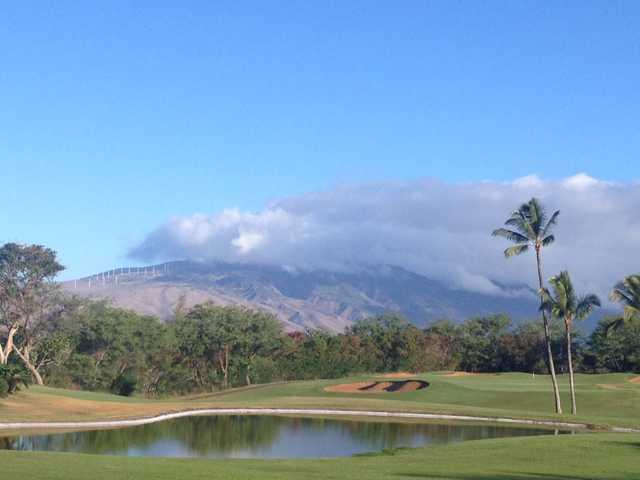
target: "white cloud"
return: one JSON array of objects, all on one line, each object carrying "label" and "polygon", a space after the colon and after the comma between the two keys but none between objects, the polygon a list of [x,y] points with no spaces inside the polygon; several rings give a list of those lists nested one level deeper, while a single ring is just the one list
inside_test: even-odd
[{"label": "white cloud", "polygon": [[245,255],[249,254],[253,250],[260,246],[260,244],[264,242],[265,236],[259,232],[255,232],[243,231],[241,230],[238,237],[234,238],[231,242],[233,246],[237,247],[240,254]]},{"label": "white cloud", "polygon": [[573,176],[569,177],[563,181],[563,185],[569,189],[580,190],[585,190],[593,187],[602,182],[584,173],[580,173]]},{"label": "white cloud", "polygon": [[208,215],[199,214],[172,219],[152,233],[138,246],[131,251],[131,256],[144,261],[178,259],[217,260],[231,262],[257,262],[283,266],[289,269],[324,269],[342,271],[376,264],[393,264],[434,278],[443,279],[460,288],[494,294],[501,294],[500,283],[535,283],[532,255],[505,260],[502,253],[508,242],[490,236],[491,231],[501,225],[512,210],[532,196],[539,197],[550,210],[561,209],[555,244],[546,249],[544,256],[545,275],[550,276],[565,268],[571,271],[577,284],[605,296],[612,284],[624,275],[640,271],[640,184],[603,182],[582,173],[559,181],[547,181],[533,175],[508,182],[484,182],[453,184],[432,180],[355,185],[274,200],[261,211],[253,213],[230,209]]}]

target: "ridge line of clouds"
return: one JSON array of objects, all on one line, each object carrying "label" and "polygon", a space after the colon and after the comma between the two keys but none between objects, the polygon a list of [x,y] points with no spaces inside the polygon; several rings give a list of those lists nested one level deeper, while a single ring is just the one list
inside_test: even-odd
[{"label": "ridge line of clouds", "polygon": [[142,261],[182,259],[269,264],[295,270],[314,270],[347,271],[366,266],[390,264],[439,280],[461,289],[495,295],[513,294],[499,285],[534,283],[531,255],[505,260],[502,253],[508,242],[490,237],[492,230],[502,225],[512,210],[533,196],[539,197],[549,210],[561,210],[555,244],[544,251],[545,276],[549,277],[562,269],[570,269],[577,285],[605,297],[613,284],[623,276],[640,271],[640,183],[603,181],[580,173],[560,180],[545,180],[535,174],[505,182],[491,181],[448,183],[433,179],[344,185],[327,190],[272,200],[259,212],[247,212],[233,207],[209,214],[197,214],[171,218],[129,251],[129,257]]}]

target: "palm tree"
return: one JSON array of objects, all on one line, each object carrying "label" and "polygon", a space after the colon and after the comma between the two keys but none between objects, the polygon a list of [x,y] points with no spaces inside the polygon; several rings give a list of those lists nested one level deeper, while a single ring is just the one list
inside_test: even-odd
[{"label": "palm tree", "polygon": [[[506,258],[523,254],[531,248],[535,249],[539,290],[541,291],[543,287],[541,257],[541,249],[553,243],[555,237],[550,233],[556,223],[560,212],[556,210],[548,219],[543,207],[537,198],[532,198],[529,202],[522,204],[507,220],[505,224],[513,229],[501,228],[493,231],[492,235],[503,237],[515,243],[512,247],[507,248],[504,252]],[[547,362],[552,382],[554,393],[556,413],[562,414],[561,402],[554,364],[549,329],[549,324],[545,310],[542,310],[542,314],[547,352]]]},{"label": "palm tree", "polygon": [[564,320],[568,368],[570,376],[570,384],[572,407],[572,414],[575,416],[577,411],[576,406],[575,387],[572,359],[572,348],[571,333],[574,320],[584,320],[592,311],[596,307],[601,305],[599,298],[594,294],[590,294],[580,297],[577,296],[574,289],[568,271],[563,271],[558,275],[553,277],[549,280],[554,292],[553,296],[546,288],[543,288],[541,294],[543,302],[540,308],[547,311],[556,318]]},{"label": "palm tree", "polygon": [[640,274],[636,274],[625,277],[623,281],[616,284],[610,295],[611,300],[624,304],[624,312],[622,317],[612,321],[607,327],[607,333],[611,330],[617,329],[631,322],[640,320]]}]

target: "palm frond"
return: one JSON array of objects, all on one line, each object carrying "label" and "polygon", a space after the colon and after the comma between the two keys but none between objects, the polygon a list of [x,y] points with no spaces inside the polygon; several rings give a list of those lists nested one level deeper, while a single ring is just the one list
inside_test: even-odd
[{"label": "palm frond", "polygon": [[633,302],[633,300],[631,296],[626,290],[623,283],[619,282],[610,293],[609,297],[611,301],[622,303],[629,304]]},{"label": "palm frond", "polygon": [[566,272],[561,272],[560,274],[550,278],[548,282],[552,285],[554,292],[554,299],[557,306],[558,311],[562,312],[563,316],[569,309],[569,302],[568,294],[570,289],[567,284],[567,277],[563,274]]},{"label": "palm frond", "polygon": [[519,255],[525,252],[529,249],[529,245],[527,244],[518,244],[513,246],[506,249],[505,248],[504,255],[507,259],[508,258]]},{"label": "palm frond", "polygon": [[514,227],[519,233],[531,240],[534,240],[536,237],[525,215],[520,211],[518,210],[513,212],[509,218],[505,223],[505,225]]},{"label": "palm frond", "polygon": [[551,244],[555,241],[555,236],[553,235],[549,235],[545,237],[544,237],[541,242],[543,246],[547,246]]},{"label": "palm frond", "polygon": [[578,320],[584,319],[590,315],[594,308],[602,306],[600,300],[598,296],[594,294],[589,294],[580,298],[578,302],[576,307],[576,311],[575,315]]},{"label": "palm frond", "polygon": [[640,310],[636,307],[631,305],[627,305],[624,309],[624,313],[623,320],[627,323],[631,321],[635,318],[640,318]]},{"label": "palm frond", "polygon": [[636,274],[637,275],[631,275],[625,278],[625,282],[624,282],[629,290],[640,293],[640,275]]},{"label": "palm frond", "polygon": [[539,294],[541,298],[541,303],[539,307],[539,311],[543,311],[552,312],[553,308],[555,302],[548,289],[543,287],[544,288],[539,289]]},{"label": "palm frond", "polygon": [[542,225],[544,224],[546,217],[546,213],[544,208],[541,203],[537,198],[533,197],[527,204],[527,209],[529,220],[532,226],[534,231],[539,235],[542,231]]},{"label": "palm frond", "polygon": [[625,323],[624,319],[622,317],[618,317],[609,321],[605,328],[605,336],[610,337],[611,333],[621,328]]},{"label": "palm frond", "polygon": [[530,241],[527,237],[515,231],[503,228],[499,228],[492,232],[492,236],[497,236],[502,237],[514,242],[519,243],[524,243]]},{"label": "palm frond", "polygon": [[557,220],[560,213],[560,211],[559,210],[554,212],[549,220],[546,224],[542,232],[542,236],[545,237],[550,233],[553,228],[557,223]]},{"label": "palm frond", "polygon": [[625,324],[635,318],[640,318],[640,275],[636,274],[625,277],[623,281],[616,284],[610,294],[610,300],[624,304],[624,314],[622,318]]}]

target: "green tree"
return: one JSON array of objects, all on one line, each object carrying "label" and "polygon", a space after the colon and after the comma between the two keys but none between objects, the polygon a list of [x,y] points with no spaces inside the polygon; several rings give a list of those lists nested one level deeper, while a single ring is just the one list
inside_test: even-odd
[{"label": "green tree", "polygon": [[242,377],[245,383],[251,383],[252,371],[259,356],[268,357],[278,348],[283,332],[279,321],[272,315],[239,307],[221,307],[209,302],[194,307],[185,315],[175,320],[174,325],[179,350],[184,359],[192,364],[199,384],[203,387],[215,380],[215,375],[219,372],[222,378],[222,387],[226,388]]},{"label": "green tree", "polygon": [[[551,231],[556,224],[560,211],[555,211],[549,218],[538,199],[533,198],[528,202],[523,204],[511,214],[505,223],[509,228],[500,228],[493,231],[492,235],[506,238],[516,244],[504,250],[504,256],[508,258],[522,254],[533,248],[536,256],[537,273],[539,289],[543,289],[542,263],[541,252],[543,248],[554,242],[555,238]],[[562,409],[552,350],[549,327],[549,322],[545,310],[541,310],[545,335],[548,368],[551,377],[554,396],[556,413],[562,413]]]},{"label": "green tree", "polygon": [[71,347],[71,354],[61,367],[53,365],[46,370],[50,376],[61,383],[66,381],[90,390],[111,390],[117,393],[123,391],[120,387],[124,384],[134,385],[146,394],[159,394],[173,388],[173,361],[176,355],[169,329],[156,318],[113,307],[104,302],[82,301],[78,308],[60,320],[59,325],[54,332],[54,336],[61,335],[69,340]]},{"label": "green tree", "polygon": [[357,322],[346,332],[358,338],[365,351],[366,358],[365,365],[369,371],[396,371],[402,369],[407,363],[409,344],[412,329],[418,330],[400,315],[395,313],[386,313],[378,316],[364,319]]},{"label": "green tree", "polygon": [[613,319],[606,317],[600,320],[596,328],[592,333],[589,340],[589,350],[587,354],[590,360],[593,370],[597,372],[640,372],[640,322],[634,322],[623,324],[614,330],[610,329],[610,325]]},{"label": "green tree", "polygon": [[490,371],[497,371],[500,367],[500,361],[499,350],[500,344],[499,339],[506,334],[511,324],[511,319],[505,315],[493,315],[489,316],[468,319],[460,328],[462,353],[461,358],[461,366],[464,370],[473,372]]},{"label": "green tree", "polygon": [[22,366],[14,364],[0,364],[0,398],[10,395],[19,390],[20,385],[28,386],[30,382],[30,375]]},{"label": "green tree", "polygon": [[570,384],[572,408],[572,414],[576,415],[577,411],[576,402],[574,375],[572,355],[572,341],[571,337],[573,322],[576,320],[584,320],[592,312],[594,308],[600,306],[600,299],[594,294],[588,294],[579,298],[575,291],[569,274],[566,270],[551,278],[549,282],[553,290],[553,295],[544,287],[541,294],[543,299],[541,309],[547,311],[555,317],[564,320],[567,361],[568,368],[570,376]]},{"label": "green tree", "polygon": [[636,274],[625,277],[624,280],[616,284],[610,295],[610,300],[624,304],[624,309],[623,316],[612,320],[609,325],[609,330],[615,330],[631,322],[636,322],[640,320],[640,274]]},{"label": "green tree", "polygon": [[[503,371],[513,371],[539,373],[543,373],[548,370],[544,360],[545,354],[545,344],[543,328],[539,321],[528,321],[517,326],[514,331],[502,335],[497,339],[500,364],[498,370]],[[555,347],[555,337],[553,327],[551,331],[551,336],[553,340],[554,353],[557,351]]]},{"label": "green tree", "polygon": [[425,346],[427,350],[427,355],[432,358],[433,369],[440,370],[455,370],[459,368],[462,360],[461,331],[460,327],[449,320],[443,319],[437,321],[425,329]]},{"label": "green tree", "polygon": [[278,319],[269,313],[245,309],[235,309],[234,313],[237,329],[237,337],[233,346],[233,350],[237,357],[240,370],[244,372],[245,385],[251,385],[254,374],[254,369],[261,362],[257,359],[271,357],[280,347],[284,331]]},{"label": "green tree", "polygon": [[[0,364],[7,364],[12,351],[17,354],[38,384],[44,383],[36,365],[31,357],[38,334],[47,320],[59,306],[54,300],[57,288],[53,283],[55,276],[65,268],[58,263],[55,251],[40,245],[21,245],[14,243],[8,243],[0,248],[0,320],[7,332],[4,348],[0,345]],[[21,341],[19,346],[15,341],[19,333]]]}]

